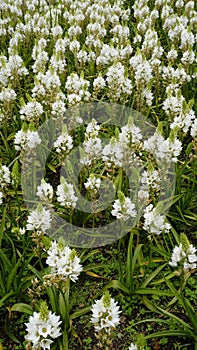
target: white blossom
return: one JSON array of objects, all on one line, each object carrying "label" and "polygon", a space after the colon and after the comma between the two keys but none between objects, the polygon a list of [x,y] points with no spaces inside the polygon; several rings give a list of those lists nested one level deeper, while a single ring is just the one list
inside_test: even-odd
[{"label": "white blossom", "polygon": [[184,270],[187,271],[190,269],[195,269],[197,266],[197,258],[196,249],[191,243],[187,249],[183,249],[183,246],[181,242],[179,246],[175,246],[172,253],[172,257],[170,263],[169,261],[169,265],[173,267],[177,267],[178,265],[178,263],[182,263],[183,265]]},{"label": "white blossom", "polygon": [[163,232],[169,232],[171,226],[170,224],[166,222],[166,219],[164,215],[159,215],[161,214],[157,213],[156,207],[155,209],[152,204],[150,204],[145,208],[144,212],[144,216],[143,214],[144,220],[143,229],[147,231],[148,233],[153,234],[159,235]]},{"label": "white blossom", "polygon": [[90,174],[90,175],[84,184],[85,188],[88,190],[97,192],[100,187],[101,181],[101,179],[96,177],[94,174]]},{"label": "white blossom", "polygon": [[107,296],[106,298],[105,294],[101,299],[97,300],[96,300],[91,309],[92,313],[91,323],[95,324],[94,325],[95,331],[98,332],[102,330],[103,329],[105,329],[107,333],[110,333],[112,329],[116,327],[120,322],[120,318],[119,314],[121,313],[120,308],[117,304],[118,304],[115,300],[108,295]]},{"label": "white blossom", "polygon": [[26,130],[28,131],[19,130],[15,135],[14,141],[15,149],[18,150],[29,148],[32,149],[36,147],[37,145],[41,143],[41,139],[37,131]]},{"label": "white blossom", "polygon": [[25,120],[29,121],[34,118],[39,118],[43,113],[43,107],[40,102],[34,101],[29,102],[21,108],[19,112],[20,112],[20,116],[21,120]]},{"label": "white blossom", "polygon": [[37,188],[37,190],[36,194],[40,199],[41,200],[45,201],[50,200],[48,201],[52,200],[53,196],[53,187],[43,179],[42,178],[41,183]]},{"label": "white blossom", "polygon": [[44,207],[40,205],[39,204],[35,210],[31,210],[30,214],[28,216],[27,221],[26,230],[36,231],[37,234],[46,233],[46,232],[51,226],[51,222],[52,220],[51,215],[49,210],[48,210]]},{"label": "white blossom", "polygon": [[10,172],[9,168],[5,165],[1,165],[0,163],[0,187],[3,188],[7,185],[5,184],[9,184],[10,182]]},{"label": "white blossom", "polygon": [[116,217],[117,217],[117,219],[125,221],[132,217],[132,218],[136,217],[137,213],[135,207],[136,206],[132,203],[130,198],[126,197],[125,197],[120,200],[121,199],[116,199],[113,205],[113,210],[112,208],[111,214]]},{"label": "white blossom", "polygon": [[57,153],[61,154],[62,153],[68,153],[73,147],[73,140],[71,136],[69,135],[67,131],[66,131],[60,135],[54,143],[54,148],[55,148]]},{"label": "white blossom", "polygon": [[56,192],[57,196],[57,200],[60,204],[61,206],[72,207],[70,208],[75,208],[78,198],[76,197],[73,185],[68,183],[62,176],[60,179],[60,185],[57,186],[57,190]]},{"label": "white blossom", "polygon": [[131,343],[129,349],[127,350],[138,350],[137,345],[138,344]]},{"label": "white blossom", "polygon": [[30,316],[29,321],[28,323],[25,323],[27,334],[26,333],[25,338],[28,342],[32,343],[33,349],[37,350],[41,349],[45,350],[46,349],[50,349],[51,345],[54,341],[54,339],[58,338],[61,334],[60,327],[59,327],[62,321],[60,320],[60,316],[54,315],[56,314],[49,311],[46,316],[42,316],[40,312],[34,312],[32,316]]},{"label": "white blossom", "polygon": [[53,241],[51,247],[47,252],[48,256],[46,260],[47,265],[49,265],[51,269],[51,274],[59,275],[58,276],[62,278],[60,279],[65,279],[70,278],[71,281],[76,282],[82,270],[82,266],[80,263],[80,259],[78,258],[74,249],[72,250],[67,246],[59,242]]}]

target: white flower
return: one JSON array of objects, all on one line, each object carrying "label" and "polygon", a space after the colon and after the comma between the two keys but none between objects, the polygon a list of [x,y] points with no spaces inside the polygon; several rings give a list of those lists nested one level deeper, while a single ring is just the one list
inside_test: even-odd
[{"label": "white flower", "polygon": [[68,153],[73,147],[73,140],[71,136],[65,131],[64,133],[60,135],[54,143],[54,148],[55,148],[57,153]]},{"label": "white flower", "polygon": [[52,219],[51,216],[50,211],[39,205],[38,205],[36,209],[31,211],[31,212],[28,216],[27,221],[26,230],[35,230],[38,234],[43,233],[44,233],[50,228]]},{"label": "white flower", "polygon": [[84,185],[86,189],[92,191],[96,191],[96,193],[99,188],[100,188],[101,180],[100,178],[97,178],[93,175],[95,174],[90,174],[89,178],[87,180],[84,184]]},{"label": "white flower", "polygon": [[103,89],[106,85],[104,78],[100,75],[98,77],[94,79],[93,86],[94,90],[99,90]]},{"label": "white flower", "polygon": [[81,163],[85,165],[90,165],[92,161],[98,159],[101,154],[102,148],[101,139],[97,137],[91,137],[89,138],[84,140],[83,144],[82,155],[80,162]]},{"label": "white flower", "polygon": [[130,123],[121,128],[121,132],[119,135],[119,141],[123,144],[129,145],[130,143],[135,144],[139,143],[142,138],[142,136],[140,128],[136,126],[132,123]]},{"label": "white flower", "polygon": [[14,90],[9,88],[5,88],[1,91],[0,96],[0,101],[3,102],[11,103],[12,102],[16,99],[16,94]]},{"label": "white flower", "polygon": [[0,206],[3,202],[3,194],[0,190]]},{"label": "white flower", "polygon": [[0,163],[0,186],[1,188],[5,187],[5,185],[10,183],[10,172],[9,168],[5,165],[1,165]]},{"label": "white flower", "polygon": [[32,343],[33,349],[49,349],[55,338],[58,338],[61,334],[60,329],[60,325],[62,321],[60,321],[60,316],[56,316],[55,314],[50,311],[43,316],[40,311],[39,313],[35,311],[31,317],[30,315],[29,322],[25,323],[26,327],[27,334],[26,334],[25,338],[27,341]]},{"label": "white flower", "polygon": [[197,118],[196,118],[193,123],[191,129],[190,133],[193,138],[195,138],[197,135]]},{"label": "white flower", "polygon": [[28,148],[32,149],[36,147],[37,145],[41,143],[41,139],[37,131],[32,131],[28,130],[28,131],[19,130],[15,135],[14,142],[16,151],[17,150],[19,150]]},{"label": "white flower", "polygon": [[87,125],[85,133],[85,139],[83,143],[83,147],[81,150],[81,156],[80,163],[87,165],[91,164],[92,161],[99,158],[100,155],[102,150],[102,145],[101,140],[98,136],[97,138],[100,128],[100,126],[95,119],[91,119],[93,120]]},{"label": "white flower", "polygon": [[125,145],[121,142],[117,141],[115,138],[111,138],[110,142],[103,148],[102,153],[102,160],[107,163],[107,166],[111,166],[111,165],[113,162],[115,166],[122,166],[123,156],[124,158],[123,148]]},{"label": "white flower", "polygon": [[100,126],[95,119],[91,119],[93,120],[89,123],[88,124],[86,128],[85,135],[85,137],[86,139],[96,137],[98,136],[98,133],[100,129]]},{"label": "white flower", "polygon": [[73,105],[77,102],[84,101],[88,101],[91,95],[88,90],[89,86],[90,86],[90,82],[81,77],[79,77],[76,73],[72,73],[71,75],[67,77],[67,80],[65,86],[67,90],[68,94],[67,99],[68,97],[68,102]]},{"label": "white flower", "polygon": [[57,197],[57,201],[63,206],[65,206],[75,208],[76,204],[76,203],[78,199],[75,195],[74,188],[72,184],[67,183],[65,179],[62,176],[60,180],[60,185],[57,186],[57,192],[56,190]]},{"label": "white flower", "polygon": [[190,269],[195,269],[197,266],[197,260],[196,249],[191,243],[188,248],[184,250],[183,247],[182,243],[181,242],[179,246],[175,246],[172,253],[172,257],[170,263],[169,261],[169,265],[173,267],[177,267],[178,263],[182,263],[183,265],[184,271],[186,271],[186,272]]},{"label": "white flower", "polygon": [[131,202],[130,198],[126,197],[123,198],[125,199],[119,199],[115,200],[114,205],[113,203],[113,208],[111,212],[112,215],[117,217],[117,219],[120,219],[124,221],[128,220],[131,216],[132,218],[136,217],[137,213],[135,209],[135,205]]},{"label": "white flower", "polygon": [[80,264],[80,260],[76,255],[76,253],[74,249],[72,250],[67,246],[59,242],[53,241],[51,247],[47,252],[48,256],[46,262],[50,267],[51,269],[51,274],[56,274],[62,278],[62,279],[66,279],[69,278],[74,282],[77,280],[79,275],[82,270],[82,265]]},{"label": "white flower", "polygon": [[117,304],[114,299],[110,297],[109,293],[107,293],[100,299],[95,301],[95,302],[91,309],[92,313],[91,323],[93,323],[95,328],[95,331],[99,331],[103,329],[105,329],[107,333],[110,333],[113,328],[117,326],[120,322],[120,318],[119,314],[122,312],[118,310],[120,308]]},{"label": "white flower", "polygon": [[127,93],[125,94],[130,95],[132,92],[132,86],[131,81],[129,78],[125,77],[125,67],[119,62],[108,68],[106,80],[107,84],[108,84],[109,92],[108,94],[113,98],[120,98],[120,97],[122,93]]},{"label": "white flower", "polygon": [[137,344],[131,343],[129,349],[127,350],[137,350]]},{"label": "white flower", "polygon": [[26,231],[26,229],[24,228],[19,228],[19,233],[20,235],[24,235]]},{"label": "white flower", "polygon": [[23,121],[24,120],[30,121],[31,119],[40,117],[43,113],[43,108],[41,104],[39,102],[35,101],[30,101],[32,102],[29,102],[24,106],[20,109],[20,117]]},{"label": "white flower", "polygon": [[171,227],[169,223],[167,223],[164,215],[160,215],[159,212],[158,214],[155,207],[154,209],[152,203],[145,208],[143,218],[144,216],[144,220],[143,229],[147,231],[151,234],[156,234],[158,235],[162,233],[163,232],[169,232],[169,231]]},{"label": "white flower", "polygon": [[50,200],[53,198],[53,187],[49,184],[43,179],[42,178],[41,183],[37,188],[37,190],[36,194],[40,199],[45,201]]},{"label": "white flower", "polygon": [[149,139],[144,141],[144,148],[148,151],[153,153],[153,154],[159,161],[164,160],[169,162],[170,161],[176,163],[177,161],[182,148],[182,143],[178,139],[174,139],[174,141],[171,141],[169,137],[166,141],[163,136],[159,133],[156,131],[154,135],[149,138]]},{"label": "white flower", "polygon": [[142,186],[147,188],[146,185],[149,186],[154,189],[159,190],[160,188],[160,186],[161,180],[157,170],[148,170],[150,171],[145,171],[142,173],[141,182]]}]

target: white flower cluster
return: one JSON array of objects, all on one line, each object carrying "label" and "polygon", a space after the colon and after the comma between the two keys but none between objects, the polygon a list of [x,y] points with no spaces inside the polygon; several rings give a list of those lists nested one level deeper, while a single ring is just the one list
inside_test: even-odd
[{"label": "white flower cluster", "polygon": [[69,76],[68,77],[65,86],[67,90],[67,94],[68,104],[71,105],[75,105],[75,104],[80,102],[83,101],[87,102],[90,98],[91,95],[89,91],[88,90],[90,83],[89,81],[84,79],[84,78],[78,76],[77,73],[73,73]]},{"label": "white flower cluster", "polygon": [[122,142],[118,141],[116,138],[112,137],[107,145],[106,144],[102,151],[102,159],[106,164],[108,167],[112,167],[112,162],[115,166],[120,167],[123,165],[122,162],[124,159],[124,154],[122,144],[123,146]]},{"label": "white flower cluster", "polygon": [[0,101],[3,103],[9,103],[13,102],[16,98],[16,94],[14,90],[10,88],[3,88],[3,89],[0,93]]},{"label": "white flower cluster", "polygon": [[10,54],[8,60],[7,59],[4,61],[5,63],[1,70],[1,75],[4,76],[2,82],[5,85],[7,85],[8,81],[14,82],[15,78],[16,80],[16,81],[22,77],[28,75],[28,71],[24,64],[23,59],[17,54]]},{"label": "white flower cluster", "polygon": [[174,247],[171,260],[169,263],[169,265],[173,267],[177,267],[178,263],[182,264],[185,272],[196,268],[197,266],[197,256],[196,252],[197,250],[191,243],[187,249],[184,249],[182,243],[180,243],[180,245]]},{"label": "white flower cluster", "polygon": [[121,95],[127,93],[125,94],[130,95],[132,92],[132,87],[131,80],[125,76],[125,69],[123,65],[119,62],[117,63],[116,63],[108,69],[106,76],[106,81],[108,85],[109,91],[108,96],[109,94],[109,98],[113,101],[118,100],[121,96]]},{"label": "white flower cluster", "polygon": [[142,140],[142,136],[140,128],[136,126],[132,123],[127,123],[123,128],[122,126],[121,131],[119,135],[119,141],[123,144],[125,144],[129,146],[131,144],[139,144],[140,140]]},{"label": "white flower cluster", "polygon": [[54,143],[54,148],[55,148],[57,153],[60,154],[67,154],[73,147],[73,140],[71,136],[69,135],[67,131],[65,131],[60,135]]},{"label": "white flower cluster", "polygon": [[58,338],[61,334],[60,325],[62,321],[60,320],[60,316],[54,315],[56,314],[49,311],[45,318],[43,317],[40,312],[34,312],[32,316],[30,316],[29,321],[28,323],[25,323],[27,333],[25,337],[26,340],[31,343],[34,350],[39,350],[44,349],[42,350],[50,349],[52,344],[56,338]]},{"label": "white flower cluster", "polygon": [[2,204],[3,200],[3,191],[6,185],[10,183],[10,171],[8,167],[4,165],[1,165],[0,163],[0,204]]},{"label": "white flower cluster", "polygon": [[101,181],[101,179],[96,177],[94,174],[90,174],[90,175],[84,184],[85,188],[90,191],[95,192],[97,192],[100,187]]},{"label": "white flower cluster", "polygon": [[29,102],[23,106],[20,110],[20,118],[23,120],[29,121],[33,119],[35,119],[35,120],[40,117],[43,113],[43,107],[40,103],[35,100],[30,102]]},{"label": "white flower cluster", "polygon": [[34,231],[39,235],[46,232],[51,226],[51,222],[52,220],[51,216],[50,211],[41,205],[38,205],[36,209],[35,210],[31,210],[30,214],[28,216],[27,221],[26,230],[29,230]]},{"label": "white flower cluster", "polygon": [[118,304],[114,299],[110,297],[111,296],[107,293],[100,299],[95,301],[95,302],[91,309],[92,313],[91,323],[95,324],[94,325],[95,331],[98,332],[104,329],[107,333],[110,333],[113,328],[117,326],[120,322],[120,318],[119,314],[121,313],[120,308],[117,304]]},{"label": "white flower cluster", "polygon": [[131,343],[129,349],[127,350],[138,350],[137,345],[138,344]]},{"label": "white flower cluster", "polygon": [[144,220],[143,229],[147,231],[148,233],[153,234],[159,235],[163,232],[169,232],[171,226],[170,224],[166,222],[166,219],[164,215],[161,215],[158,213],[156,207],[155,209],[151,203],[150,205],[149,205],[145,208],[143,218],[144,216]]},{"label": "white flower cluster", "polygon": [[100,131],[100,126],[95,119],[91,119],[93,120],[87,125],[85,135],[85,139],[83,143],[82,156],[80,160],[81,163],[85,165],[90,165],[92,161],[93,161],[99,158],[99,155],[101,155],[102,147],[101,139],[98,137],[99,129]]},{"label": "white flower cluster", "polygon": [[37,188],[37,190],[36,195],[41,199],[39,200],[47,201],[51,201],[53,197],[53,187],[43,179],[42,178],[41,183]]},{"label": "white flower cluster", "polygon": [[142,174],[141,180],[142,188],[146,189],[150,187],[152,189],[160,190],[160,185],[161,181],[158,170],[147,170],[149,171],[144,171]]},{"label": "white flower cluster", "polygon": [[60,185],[57,186],[57,192],[56,190],[57,197],[57,201],[61,204],[59,205],[73,208],[77,207],[76,206],[76,204],[78,199],[75,193],[73,185],[68,183],[67,182],[62,176],[60,179]]},{"label": "white flower cluster", "polygon": [[132,203],[130,198],[126,197],[121,193],[121,197],[119,194],[120,199],[116,199],[113,205],[113,210],[112,208],[111,214],[116,217],[120,220],[126,221],[130,218],[132,218],[136,217],[137,213],[135,207],[136,206]]},{"label": "white flower cluster", "polygon": [[22,150],[26,150],[27,148],[34,149],[37,145],[41,143],[41,139],[37,131],[26,130],[28,131],[19,130],[15,135],[14,141],[15,147],[16,150],[18,151]]},{"label": "white flower cluster", "polygon": [[32,98],[37,99],[41,100],[43,105],[47,105],[48,106],[58,100],[64,100],[65,98],[64,94],[61,91],[61,82],[58,74],[51,68],[52,69],[47,70],[46,74],[40,72],[36,75],[35,82],[34,86],[32,90]]},{"label": "white flower cluster", "polygon": [[182,149],[182,145],[181,141],[175,138],[173,142],[170,138],[166,139],[158,132],[154,132],[156,133],[148,139],[144,141],[144,146],[146,150],[150,152],[155,156],[156,160],[161,161],[172,162],[176,163]]},{"label": "white flower cluster", "polygon": [[56,275],[62,279],[64,280],[65,279],[69,278],[71,281],[76,282],[82,270],[82,266],[80,263],[80,259],[78,258],[74,249],[72,250],[67,246],[66,246],[62,243],[54,241],[54,243],[53,241],[51,247],[47,252],[48,256],[46,260],[47,265],[50,266],[52,275]]}]

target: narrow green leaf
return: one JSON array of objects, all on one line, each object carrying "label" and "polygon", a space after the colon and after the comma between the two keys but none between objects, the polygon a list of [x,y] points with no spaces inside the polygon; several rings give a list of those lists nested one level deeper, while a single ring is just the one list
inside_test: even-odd
[{"label": "narrow green leaf", "polygon": [[47,164],[48,168],[54,172],[55,174],[56,172],[56,171],[55,167],[51,164]]},{"label": "narrow green leaf", "polygon": [[0,259],[2,260],[4,267],[5,271],[9,273],[7,274],[9,274],[12,268],[12,265],[6,254],[1,250],[0,251]]},{"label": "narrow green leaf", "polygon": [[134,293],[137,294],[142,294],[144,295],[149,294],[163,296],[174,296],[174,294],[173,293],[166,290],[160,290],[149,288],[137,288],[139,289],[135,289]]},{"label": "narrow green leaf", "polygon": [[129,289],[123,284],[120,281],[116,280],[112,280],[111,282],[106,285],[104,289],[115,288],[115,289],[119,289],[129,295],[130,293]]},{"label": "narrow green leaf", "polygon": [[5,328],[6,332],[10,339],[14,341],[16,343],[20,344],[20,342],[14,335],[11,331],[10,328],[10,323],[8,315],[7,314],[5,321]]},{"label": "narrow green leaf", "polygon": [[165,281],[170,279],[176,276],[178,274],[176,273],[178,272],[174,271],[170,273],[166,276],[156,281],[152,282],[153,285],[161,284],[161,283],[165,282]]},{"label": "narrow green leaf", "polygon": [[145,336],[145,339],[150,339],[160,337],[171,337],[175,336],[176,337],[183,336],[191,338],[193,338],[190,333],[189,335],[188,332],[183,330],[165,330],[167,331],[162,331],[153,333]]},{"label": "narrow green leaf", "polygon": [[23,303],[17,303],[13,305],[10,310],[12,311],[16,311],[26,313],[30,315],[34,314],[33,313],[33,309],[30,305]]},{"label": "narrow green leaf", "polygon": [[72,319],[74,319],[80,317],[80,316],[85,314],[89,312],[90,311],[92,306],[88,306],[88,307],[83,308],[73,313],[70,317]]},{"label": "narrow green leaf", "polygon": [[[143,282],[141,286],[142,288],[147,286],[157,275],[167,264],[166,262],[165,264],[163,264],[156,269],[156,270],[152,272],[148,278]],[[153,283],[154,285],[154,282]]]},{"label": "narrow green leaf", "polygon": [[6,215],[7,205],[5,205],[2,216],[1,220],[0,229],[0,249],[1,247],[1,243],[3,238],[3,234],[5,229],[5,221]]},{"label": "narrow green leaf", "polygon": [[5,300],[14,295],[15,295],[15,292],[14,291],[10,291],[10,292],[6,294],[3,298],[0,299],[0,309],[3,304],[4,304]]},{"label": "narrow green leaf", "polygon": [[[66,317],[68,313],[68,312],[65,300],[63,295],[60,291],[59,296],[59,308],[61,315],[63,319],[64,321]],[[68,319],[67,321],[69,321]]]}]

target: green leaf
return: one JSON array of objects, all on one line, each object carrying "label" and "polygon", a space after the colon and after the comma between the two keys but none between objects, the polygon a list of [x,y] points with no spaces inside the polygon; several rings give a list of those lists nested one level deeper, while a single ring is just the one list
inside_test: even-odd
[{"label": "green leaf", "polygon": [[56,289],[52,286],[53,287],[48,287],[47,289],[47,293],[49,298],[52,309],[53,312],[58,313],[59,309],[58,306],[57,302],[58,303],[57,293]]},{"label": "green leaf", "polygon": [[48,167],[51,171],[52,169],[52,172],[56,173],[56,171],[55,167],[51,164],[47,164]]},{"label": "green leaf", "polygon": [[3,262],[5,271],[7,271],[9,274],[12,268],[12,265],[6,254],[1,250],[0,251],[0,258],[2,261]]},{"label": "green leaf", "polygon": [[81,316],[82,315],[83,315],[89,312],[90,311],[92,306],[88,306],[88,307],[83,308],[73,313],[70,317],[72,320]]},{"label": "green leaf", "polygon": [[33,309],[30,305],[23,303],[18,303],[14,304],[11,308],[10,311],[16,311],[26,313],[30,315],[34,314],[33,313]]},{"label": "green leaf", "polygon": [[7,291],[9,291],[10,288],[14,279],[15,279],[17,272],[17,270],[21,262],[22,258],[23,257],[21,257],[16,264],[12,269],[9,274],[7,281],[6,286]]},{"label": "green leaf", "polygon": [[160,290],[149,288],[139,288],[134,290],[134,294],[142,294],[144,295],[149,294],[163,296],[174,296],[174,294],[173,293],[166,290]]},{"label": "green leaf", "polygon": [[5,300],[14,295],[15,295],[15,292],[14,291],[10,291],[10,292],[6,294],[3,298],[0,299],[0,307],[4,304]]},{"label": "green leaf", "polygon": [[123,284],[119,281],[117,280],[113,280],[108,284],[106,285],[104,289],[115,288],[115,289],[119,289],[129,295],[130,293],[129,289]]},{"label": "green leaf", "polygon": [[145,339],[149,339],[154,338],[167,336],[170,337],[174,336],[176,337],[183,336],[191,338],[194,338],[190,335],[189,335],[187,331],[181,330],[165,330],[167,331],[162,331],[153,333],[146,336],[145,335]]},{"label": "green leaf", "polygon": [[[156,269],[156,270],[152,272],[148,278],[142,283],[141,287],[146,287],[159,273],[167,264],[166,262],[165,264],[163,264]],[[154,282],[153,283],[154,285]]]},{"label": "green leaf", "polygon": [[155,285],[160,284],[166,281],[167,280],[168,280],[178,275],[177,274],[177,273],[178,272],[174,271],[170,273],[166,276],[158,280],[153,282],[152,284]]},{"label": "green leaf", "polygon": [[[68,317],[68,312],[65,300],[63,295],[60,291],[59,293],[59,308],[61,315],[64,321],[66,317],[67,315]],[[68,319],[67,321],[69,321]]]},{"label": "green leaf", "polygon": [[5,205],[2,216],[0,227],[0,246],[1,248],[1,244],[3,237],[3,233],[5,229],[5,222],[7,210],[7,206]]},{"label": "green leaf", "polygon": [[16,343],[20,344],[20,340],[17,339],[11,331],[10,328],[10,324],[8,315],[7,314],[5,321],[5,328],[6,332],[10,339],[14,341]]}]

